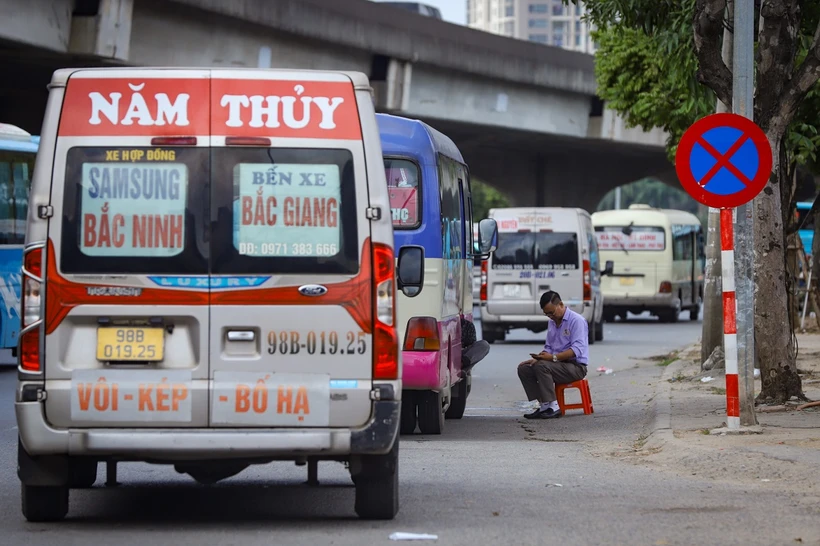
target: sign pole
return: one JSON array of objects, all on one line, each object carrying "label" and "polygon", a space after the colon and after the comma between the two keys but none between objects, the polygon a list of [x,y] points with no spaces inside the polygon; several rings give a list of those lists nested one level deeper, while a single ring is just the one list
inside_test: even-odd
[{"label": "sign pole", "polygon": [[[757,424],[754,408],[754,379],[755,357],[754,334],[754,288],[753,271],[754,239],[753,232],[754,218],[752,201],[738,206],[736,211],[735,246],[737,250],[735,275],[736,303],[736,339],[737,355],[734,383],[735,393],[730,393],[730,374],[728,349],[726,355],[727,426],[738,429],[740,425],[749,426]],[[754,83],[754,2],[742,1],[733,2],[734,17],[733,58],[733,112],[750,120],[754,119],[753,101]],[[739,413],[732,414],[728,411],[730,407],[739,407]],[[732,424],[738,416],[740,421],[733,427]]]},{"label": "sign pole", "polygon": [[735,275],[734,266],[735,262],[734,243],[733,208],[722,208],[720,212],[722,281],[723,303],[724,337],[725,371],[727,406],[727,427],[731,430],[740,430],[740,420],[738,384],[738,342],[736,312],[737,306],[735,290]]}]

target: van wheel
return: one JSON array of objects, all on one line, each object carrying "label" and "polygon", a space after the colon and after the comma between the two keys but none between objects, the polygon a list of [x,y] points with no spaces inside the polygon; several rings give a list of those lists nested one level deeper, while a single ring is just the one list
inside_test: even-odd
[{"label": "van wheel", "polygon": [[595,341],[603,341],[604,339],[604,329],[603,318],[602,320],[596,323],[595,324]]},{"label": "van wheel", "polygon": [[699,316],[700,306],[696,305],[690,308],[690,320],[693,321],[697,321]]},{"label": "van wheel", "polygon": [[21,483],[21,491],[22,511],[25,518],[31,522],[49,522],[62,520],[68,514],[69,500],[69,488],[65,486],[30,486]]},{"label": "van wheel", "polygon": [[416,415],[417,407],[417,391],[411,390],[402,390],[401,411],[400,434],[407,435],[413,434],[415,432],[417,421]]},{"label": "van wheel", "polygon": [[445,413],[445,419],[460,419],[463,417],[466,407],[466,403],[468,395],[467,384],[467,378],[463,377],[453,388],[453,396],[450,405]]},{"label": "van wheel", "polygon": [[674,309],[659,311],[658,315],[660,322],[665,323],[674,323],[678,322],[679,317],[680,313],[680,308],[679,306]]},{"label": "van wheel", "polygon": [[444,425],[444,413],[442,410],[442,396],[441,392],[429,391],[417,391],[418,399],[417,412],[418,410],[418,422],[419,428],[422,434],[429,434],[438,435],[442,433]]},{"label": "van wheel", "polygon": [[488,327],[482,327],[482,338],[488,342],[489,344],[493,344],[497,341],[504,339],[504,335],[503,330],[500,330]]},{"label": "van wheel", "polygon": [[594,342],[595,344],[596,338],[595,332],[596,328],[594,321],[593,323],[588,323],[588,344],[593,346]]},{"label": "van wheel", "polygon": [[602,320],[609,323],[615,322],[615,313],[608,311],[604,311],[603,313]]},{"label": "van wheel", "polygon": [[390,520],[394,519],[399,510],[399,489],[398,470],[399,438],[397,437],[390,452],[384,455],[368,455],[362,457],[360,474],[352,477],[355,485],[355,512],[361,519],[380,520]]},{"label": "van wheel", "polygon": [[91,488],[97,480],[98,466],[97,461],[79,460],[72,460],[70,463],[70,470],[69,487],[77,489]]}]

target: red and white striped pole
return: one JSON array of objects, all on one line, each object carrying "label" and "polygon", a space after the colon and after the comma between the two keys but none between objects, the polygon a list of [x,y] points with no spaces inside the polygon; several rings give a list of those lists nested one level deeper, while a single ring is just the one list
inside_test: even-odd
[{"label": "red and white striped pole", "polygon": [[721,248],[723,310],[725,370],[727,410],[727,427],[731,430],[740,430],[740,424],[737,333],[736,313],[737,305],[735,291],[733,208],[721,208],[720,213]]}]

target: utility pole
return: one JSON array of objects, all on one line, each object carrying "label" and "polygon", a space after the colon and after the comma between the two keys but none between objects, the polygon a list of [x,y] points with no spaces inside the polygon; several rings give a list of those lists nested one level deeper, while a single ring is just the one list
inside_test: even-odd
[{"label": "utility pole", "polygon": [[[701,363],[705,362],[711,355],[715,348],[723,346],[723,310],[721,273],[722,269],[720,237],[720,212],[718,208],[709,207],[707,224],[705,258],[703,309],[703,319],[701,343],[702,348],[701,357]],[[733,58],[733,39],[732,30],[733,0],[728,0],[726,10],[730,23],[724,27],[722,47],[722,60],[731,70]],[[725,104],[718,100],[716,106],[716,113],[725,113],[731,111],[731,105]]]},{"label": "utility pole", "polygon": [[[754,408],[754,381],[755,353],[754,330],[754,241],[753,230],[754,216],[753,201],[736,208],[735,231],[735,267],[737,310],[736,314],[739,387],[740,421],[741,426],[749,426],[757,424]],[[733,26],[734,30],[733,47],[733,112],[754,121],[754,2],[743,0],[733,2]]]}]

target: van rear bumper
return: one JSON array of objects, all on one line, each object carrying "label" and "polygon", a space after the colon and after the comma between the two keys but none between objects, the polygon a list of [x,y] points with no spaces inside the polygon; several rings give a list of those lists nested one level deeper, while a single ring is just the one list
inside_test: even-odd
[{"label": "van rear bumper", "polygon": [[32,456],[47,455],[92,456],[104,457],[115,456],[137,460],[148,459],[179,460],[230,459],[256,457],[340,456],[366,454],[385,454],[391,449],[397,436],[400,418],[400,400],[378,400],[373,402],[372,417],[365,426],[355,429],[227,429],[56,429],[47,424],[41,402],[15,402],[15,408],[20,439],[27,452]]},{"label": "van rear bumper", "polygon": [[441,356],[438,351],[402,351],[402,388],[409,390],[439,390],[442,386],[442,382],[440,374],[440,368]]}]

